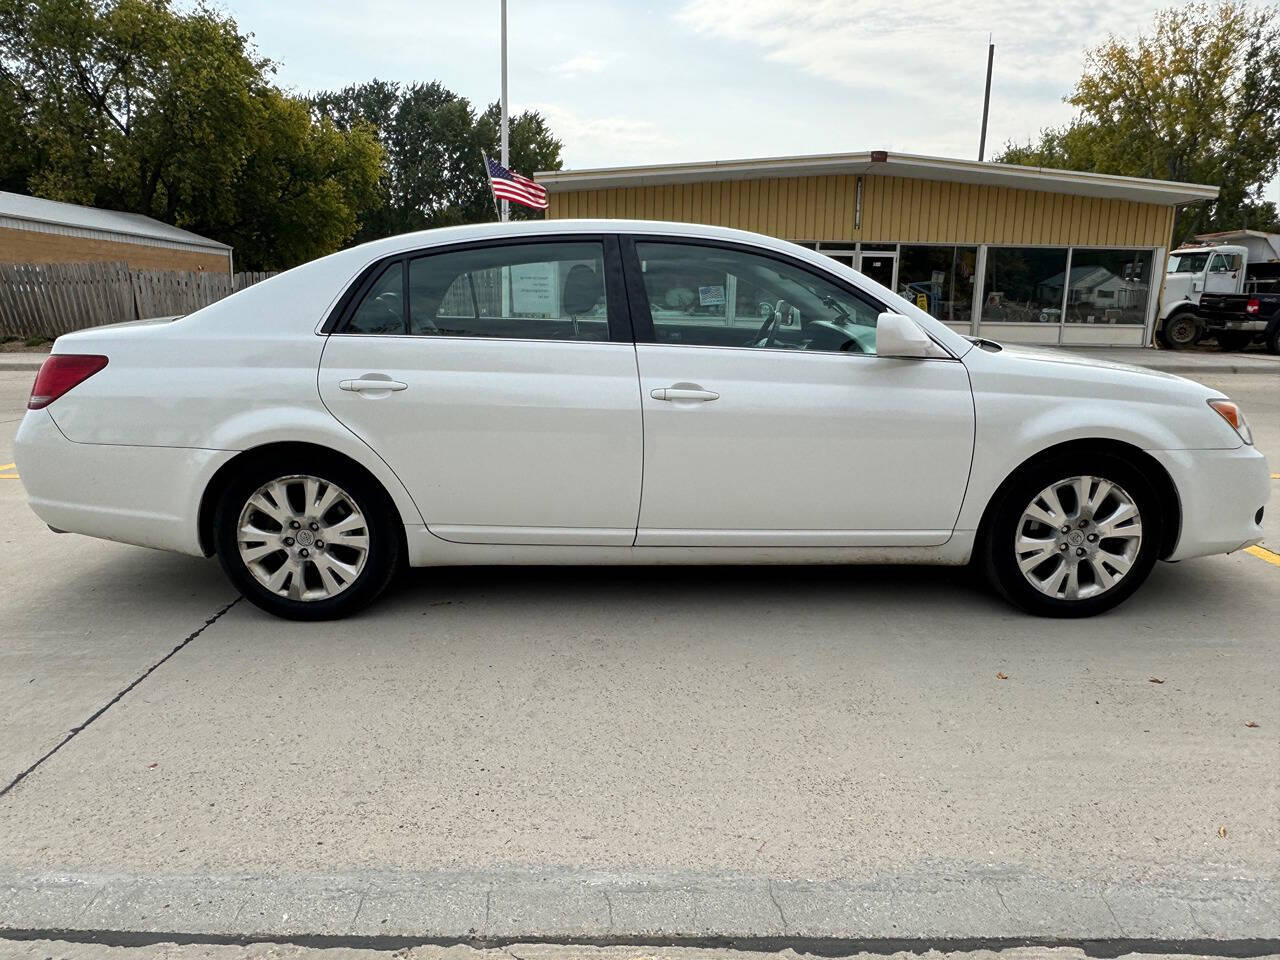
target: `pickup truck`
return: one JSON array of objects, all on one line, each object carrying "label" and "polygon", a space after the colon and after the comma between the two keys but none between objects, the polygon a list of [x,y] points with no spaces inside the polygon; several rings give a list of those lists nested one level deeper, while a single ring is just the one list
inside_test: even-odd
[{"label": "pickup truck", "polygon": [[1198,314],[1204,325],[1204,335],[1215,336],[1224,347],[1238,349],[1257,339],[1261,339],[1268,351],[1273,354],[1280,354],[1280,292],[1272,293],[1259,292],[1246,294],[1203,294],[1200,299]]}]

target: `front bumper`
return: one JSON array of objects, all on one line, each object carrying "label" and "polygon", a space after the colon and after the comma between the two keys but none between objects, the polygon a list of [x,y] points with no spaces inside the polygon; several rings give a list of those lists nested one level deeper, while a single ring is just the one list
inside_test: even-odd
[{"label": "front bumper", "polygon": [[1263,528],[1256,518],[1259,509],[1266,505],[1270,492],[1270,475],[1266,458],[1251,444],[1228,450],[1197,450],[1147,451],[1165,467],[1173,481],[1180,500],[1181,526],[1178,541],[1167,559],[1174,560],[1232,552],[1261,541]]},{"label": "front bumper", "polygon": [[215,471],[236,454],[232,451],[152,446],[75,443],[66,438],[47,409],[26,412],[14,442],[15,460],[34,513],[56,530],[201,556],[197,516],[201,497]]}]

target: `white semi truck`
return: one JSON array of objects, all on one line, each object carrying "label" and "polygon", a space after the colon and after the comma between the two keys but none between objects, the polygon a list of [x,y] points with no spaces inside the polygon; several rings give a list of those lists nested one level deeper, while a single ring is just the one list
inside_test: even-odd
[{"label": "white semi truck", "polygon": [[[1163,346],[1176,349],[1192,346],[1204,336],[1206,327],[1199,310],[1202,294],[1239,294],[1274,291],[1280,282],[1280,235],[1244,230],[1200,235],[1172,252],[1168,258],[1157,323],[1156,334]],[[1234,331],[1215,333],[1223,349],[1241,349],[1252,340],[1250,335]]]}]

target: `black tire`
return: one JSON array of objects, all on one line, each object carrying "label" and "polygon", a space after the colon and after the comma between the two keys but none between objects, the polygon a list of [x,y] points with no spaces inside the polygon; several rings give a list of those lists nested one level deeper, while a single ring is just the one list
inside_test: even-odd
[{"label": "black tire", "polygon": [[[337,619],[350,615],[372,603],[387,587],[401,565],[403,550],[398,512],[386,492],[362,470],[339,458],[313,455],[284,454],[256,460],[227,485],[218,502],[214,517],[215,548],[220,562],[229,579],[247,599],[265,611],[287,619],[310,621]],[[341,488],[363,517],[368,546],[362,569],[333,595],[315,599],[292,599],[268,589],[249,569],[240,553],[237,536],[241,514],[251,496],[273,480],[306,475]],[[312,560],[305,565],[305,579],[320,581],[319,569]],[[332,544],[311,547],[315,550],[328,550],[337,557],[345,549],[340,542],[335,555]],[[342,516],[342,505],[338,505],[339,514],[329,513],[327,517]]]},{"label": "black tire", "polygon": [[1202,327],[1194,313],[1185,310],[1174,314],[1167,318],[1160,327],[1159,335],[1162,345],[1169,349],[1186,349],[1195,345],[1203,333]]},{"label": "black tire", "polygon": [[1247,348],[1255,337],[1251,332],[1229,331],[1216,333],[1216,338],[1219,345],[1224,351],[1235,352],[1241,351]]},{"label": "black tire", "polygon": [[1280,322],[1274,322],[1267,333],[1265,340],[1265,346],[1268,352],[1274,355],[1280,355]]},{"label": "black tire", "polygon": [[[1129,462],[1116,454],[1083,452],[1054,456],[1023,468],[1001,489],[992,505],[979,554],[985,574],[997,591],[1012,603],[1035,615],[1062,618],[1086,617],[1105,612],[1127,599],[1148,577],[1158,557],[1163,530],[1159,499],[1147,478]],[[1142,536],[1130,569],[1109,589],[1095,595],[1073,600],[1050,596],[1032,585],[1019,567],[1015,541],[1022,523],[1023,513],[1040,493],[1056,482],[1081,475],[1107,480],[1127,493],[1138,510]],[[1092,578],[1092,564],[1081,563],[1080,579]],[[1111,546],[1108,537],[1098,544]],[[1060,531],[1054,530],[1050,535],[1056,539]]]}]

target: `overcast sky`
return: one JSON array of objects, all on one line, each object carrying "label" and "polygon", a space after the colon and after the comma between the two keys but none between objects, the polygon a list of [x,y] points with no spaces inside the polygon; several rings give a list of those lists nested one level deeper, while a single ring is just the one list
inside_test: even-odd
[{"label": "overcast sky", "polygon": [[[509,91],[513,109],[538,108],[564,143],[563,160],[568,168],[883,149],[960,158],[977,158],[988,32],[994,34],[996,49],[988,154],[1071,116],[1062,100],[1080,74],[1085,49],[1113,34],[1134,36],[1168,0],[1071,0],[974,0],[964,3],[917,0],[674,0],[646,3],[611,0],[509,0]],[[377,78],[404,82],[438,80],[479,106],[499,98],[499,0],[218,0],[255,39],[261,53],[279,63],[278,81],[301,93]]]}]

